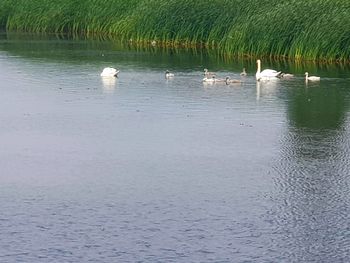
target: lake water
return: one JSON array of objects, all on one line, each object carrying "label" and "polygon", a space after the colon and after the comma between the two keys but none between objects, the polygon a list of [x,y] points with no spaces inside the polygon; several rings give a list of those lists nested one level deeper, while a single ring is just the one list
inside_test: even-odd
[{"label": "lake water", "polygon": [[[296,74],[294,79],[256,83],[254,76],[256,63],[252,60],[222,59],[213,53],[193,50],[163,50],[156,47],[145,49],[99,41],[89,41],[2,34],[0,38],[0,231],[0,262],[238,262],[350,262],[350,67],[341,65],[311,64],[262,61],[263,68],[271,67]],[[243,67],[247,67],[248,75],[240,85],[202,84],[204,67],[220,75],[238,78]],[[99,75],[105,66],[114,66],[121,70],[118,79],[104,80]],[[306,70],[321,77],[320,83],[305,83],[303,74]],[[176,74],[174,79],[166,80],[163,73],[168,69]]]}]

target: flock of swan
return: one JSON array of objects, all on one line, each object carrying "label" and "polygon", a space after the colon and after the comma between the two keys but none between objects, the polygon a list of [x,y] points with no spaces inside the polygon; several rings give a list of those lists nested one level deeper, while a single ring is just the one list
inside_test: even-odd
[{"label": "flock of swan", "polygon": [[[275,78],[291,78],[295,76],[292,74],[287,73],[283,73],[280,71],[278,71],[270,69],[263,69],[265,70],[261,71],[261,61],[259,58],[257,61],[257,66],[256,79],[257,81],[264,80],[269,80]],[[320,81],[320,77],[316,76],[309,76],[309,72],[305,72],[305,80],[308,81]]]},{"label": "flock of swan", "polygon": [[[271,69],[263,69],[265,70],[261,71],[261,61],[259,58],[257,61],[257,66],[256,79],[257,81],[264,80],[269,80],[275,78],[293,78],[294,76],[293,74],[285,73],[280,72],[282,71],[278,71]],[[314,76],[309,76],[309,72],[305,72],[305,80],[308,81],[320,81],[320,77]]]},{"label": "flock of swan", "polygon": [[205,68],[204,71],[204,75],[203,82],[214,83],[224,83],[228,85],[231,84],[237,83],[241,83],[241,80],[233,79],[232,79],[228,76],[227,76],[224,78],[217,78],[215,73],[207,71],[209,70]]},{"label": "flock of swan", "polygon": [[[271,80],[279,78],[293,78],[294,76],[293,74],[285,73],[271,69],[267,69],[261,70],[261,61],[259,58],[257,61],[257,70],[255,76],[257,81]],[[203,82],[212,83],[224,83],[228,85],[236,83],[241,83],[241,80],[235,79],[231,79],[230,77],[222,78],[217,78],[215,72],[209,72],[208,69],[204,69],[204,75]],[[111,67],[105,67],[100,75],[103,77],[118,77],[119,70]],[[320,81],[320,77],[316,76],[309,76],[309,72],[305,72],[305,78],[306,82],[309,81]],[[167,70],[165,73],[165,78],[168,79],[174,78],[175,75]],[[248,75],[244,67],[243,70],[239,75],[243,77]]]}]

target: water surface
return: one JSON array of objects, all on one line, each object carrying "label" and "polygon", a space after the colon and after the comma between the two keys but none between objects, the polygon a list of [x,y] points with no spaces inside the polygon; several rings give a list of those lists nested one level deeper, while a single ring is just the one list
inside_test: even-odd
[{"label": "water surface", "polygon": [[[350,262],[349,160],[350,154],[349,133],[350,71],[347,66],[307,64],[263,61],[263,67],[270,67],[296,74],[295,79],[256,83],[254,76],[255,61],[221,59],[211,52],[188,50],[163,50],[156,47],[142,49],[108,42],[76,40],[3,34],[0,38],[0,169],[0,262]],[[248,75],[239,85],[203,85],[202,80],[203,68],[208,68],[223,77],[227,75],[238,79],[242,67],[247,67]],[[104,80],[99,75],[105,66],[113,66],[122,70],[118,79]],[[305,84],[303,77],[305,71],[322,77],[321,82]],[[164,73],[167,68],[176,74],[173,80],[165,80]]]}]

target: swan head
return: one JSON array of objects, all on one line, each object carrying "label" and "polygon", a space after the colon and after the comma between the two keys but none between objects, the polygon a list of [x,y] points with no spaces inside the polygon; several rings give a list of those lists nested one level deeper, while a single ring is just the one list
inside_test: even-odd
[{"label": "swan head", "polygon": [[305,76],[308,77],[309,73],[307,72],[305,72]]}]

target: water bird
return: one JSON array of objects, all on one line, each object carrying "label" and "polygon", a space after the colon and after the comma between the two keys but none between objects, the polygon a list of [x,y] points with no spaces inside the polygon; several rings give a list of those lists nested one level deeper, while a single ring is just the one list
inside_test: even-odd
[{"label": "water bird", "polygon": [[234,79],[230,79],[230,78],[228,75],[225,79],[225,81],[227,85],[232,84],[242,83],[241,82],[241,80]]},{"label": "water bird", "polygon": [[245,68],[243,68],[242,73],[241,71],[240,76],[247,76],[247,73]]},{"label": "water bird", "polygon": [[211,83],[215,83],[216,81],[215,74],[214,76],[208,77],[203,78],[203,82]]},{"label": "water bird", "polygon": [[169,72],[169,70],[166,70],[165,74],[165,78],[167,79],[175,77],[174,76],[174,74]]},{"label": "water bird", "polygon": [[320,77],[316,76],[309,76],[309,73],[307,72],[305,72],[305,77],[306,81],[310,80],[311,81],[320,81]]},{"label": "water bird", "polygon": [[257,61],[257,65],[256,80],[268,80],[272,79],[277,78],[280,76],[281,72],[282,71],[278,71],[270,69],[266,69],[262,71],[261,70],[261,61],[259,58]]},{"label": "water bird", "polygon": [[101,74],[100,75],[100,76],[105,77],[118,77],[119,70],[116,69],[111,67],[108,67],[104,68]]},{"label": "water bird", "polygon": [[215,81],[215,83],[221,83],[226,84],[226,77],[225,79],[219,78],[214,77]]},{"label": "water bird", "polygon": [[293,74],[285,73],[281,73],[280,77],[282,78],[289,79],[287,78],[292,78],[295,76]]},{"label": "water bird", "polygon": [[215,76],[217,75],[213,72],[209,72],[208,69],[205,68],[204,71],[204,76],[207,78],[209,78],[213,76]]}]

